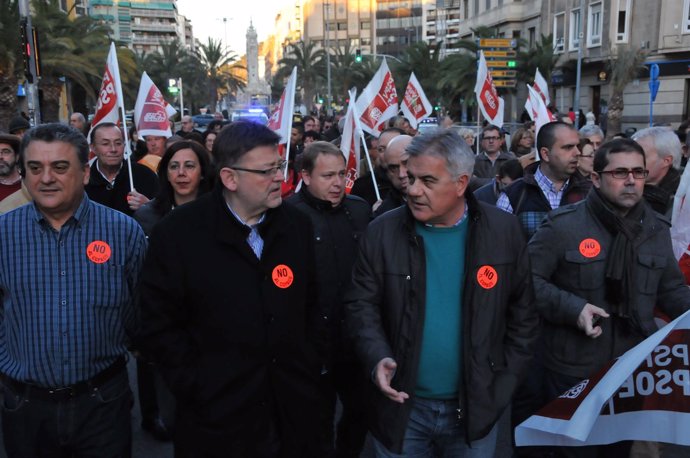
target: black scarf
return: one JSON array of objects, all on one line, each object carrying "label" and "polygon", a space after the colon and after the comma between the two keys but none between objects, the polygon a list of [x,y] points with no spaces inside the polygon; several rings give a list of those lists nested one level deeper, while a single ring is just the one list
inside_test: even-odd
[{"label": "black scarf", "polygon": [[625,217],[620,217],[602,197],[600,193],[596,188],[591,188],[586,203],[589,209],[604,226],[613,237],[613,243],[607,256],[606,265],[606,298],[612,309],[613,314],[626,320],[635,330],[642,331],[636,313],[631,313],[634,309],[634,302],[637,294],[635,280],[635,267],[637,263],[637,249],[633,243],[643,230],[642,221],[645,214],[645,204],[643,200],[629,210]]}]

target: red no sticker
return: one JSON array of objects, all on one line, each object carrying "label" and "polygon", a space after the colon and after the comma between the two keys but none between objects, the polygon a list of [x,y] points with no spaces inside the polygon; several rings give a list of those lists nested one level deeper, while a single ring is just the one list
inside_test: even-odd
[{"label": "red no sticker", "polygon": [[491,289],[497,284],[498,280],[498,276],[496,270],[492,266],[488,265],[484,265],[479,268],[477,272],[477,281],[482,288],[487,289]]},{"label": "red no sticker", "polygon": [[92,241],[88,246],[86,250],[87,257],[93,262],[99,264],[104,263],[110,259],[111,255],[111,249],[108,243],[101,241]]},{"label": "red no sticker", "polygon": [[272,280],[276,286],[282,289],[288,288],[292,284],[294,280],[294,276],[293,272],[289,266],[281,264],[275,267],[272,272]]}]

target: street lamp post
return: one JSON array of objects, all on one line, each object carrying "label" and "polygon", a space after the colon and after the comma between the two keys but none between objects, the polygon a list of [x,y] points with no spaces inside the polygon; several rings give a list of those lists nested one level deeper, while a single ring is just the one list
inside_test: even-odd
[{"label": "street lamp post", "polygon": [[579,128],[579,105],[580,97],[581,75],[583,38],[583,21],[584,15],[583,0],[580,0],[580,18],[578,30],[578,52],[576,78],[575,99],[573,103],[573,110],[575,114],[575,127]]},{"label": "street lamp post", "polygon": [[[27,85],[27,94],[28,114],[31,120],[32,126],[37,126],[40,122],[41,118],[40,111],[40,107],[38,101],[37,82],[37,64],[35,55],[36,51],[36,43],[35,43],[29,7],[29,0],[19,0],[18,5],[19,9],[21,26],[25,28],[27,39],[32,55],[27,57],[29,60],[29,71],[31,78]],[[27,52],[27,49],[22,52]]]},{"label": "street lamp post", "polygon": [[[330,117],[332,108],[331,75],[330,47],[330,38],[329,15],[330,5],[328,1],[323,2],[325,23],[325,32],[326,36],[325,43],[326,50],[327,70],[327,113]],[[307,102],[311,104],[311,101]]]}]

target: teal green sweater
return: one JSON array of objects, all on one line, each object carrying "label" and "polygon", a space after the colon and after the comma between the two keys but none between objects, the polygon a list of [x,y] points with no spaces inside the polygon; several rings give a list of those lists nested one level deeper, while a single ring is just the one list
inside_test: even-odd
[{"label": "teal green sweater", "polygon": [[461,333],[463,280],[465,275],[465,252],[468,222],[467,218],[456,227],[430,227],[417,223],[416,232],[423,238],[426,258],[426,301],[421,352],[415,394],[421,397],[436,399],[452,399],[458,397],[458,389],[461,372]]}]

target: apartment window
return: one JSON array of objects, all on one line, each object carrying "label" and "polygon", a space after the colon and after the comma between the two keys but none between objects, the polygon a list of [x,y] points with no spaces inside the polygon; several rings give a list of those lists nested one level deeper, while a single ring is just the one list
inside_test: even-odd
[{"label": "apartment window", "polygon": [[[468,19],[469,17],[469,0],[463,0],[463,19]],[[690,0],[685,0],[689,2],[690,2]]]},{"label": "apartment window", "polygon": [[589,4],[589,12],[587,32],[587,46],[592,47],[601,46],[602,29],[603,9],[602,1]]},{"label": "apartment window", "polygon": [[337,30],[347,30],[347,23],[343,22],[338,22],[337,25]]},{"label": "apartment window", "polygon": [[486,0],[485,8],[487,11],[491,9],[491,0]]},{"label": "apartment window", "polygon": [[569,46],[569,50],[575,50],[579,49],[580,42],[579,38],[581,23],[581,13],[579,8],[577,9],[573,9],[570,14],[570,23]]},{"label": "apartment window", "polygon": [[565,44],[565,13],[559,13],[554,15],[553,32],[553,38],[554,52],[559,53],[564,52]]},{"label": "apartment window", "polygon": [[631,7],[632,0],[616,0],[618,5],[617,19],[616,32],[616,43],[628,43],[628,30],[630,30],[630,14],[632,10]]},{"label": "apartment window", "polygon": [[479,0],[474,0],[474,4],[473,13],[475,16],[479,14]]},{"label": "apartment window", "polygon": [[529,49],[531,49],[535,46],[536,36],[536,28],[531,26],[528,30],[528,37],[529,35],[528,41],[529,45]]},{"label": "apartment window", "polygon": [[371,25],[370,21],[364,21],[360,23],[360,29],[365,30],[369,30],[371,29]]},{"label": "apartment window", "polygon": [[683,32],[686,33],[690,33],[690,0],[684,0],[683,13]]}]

